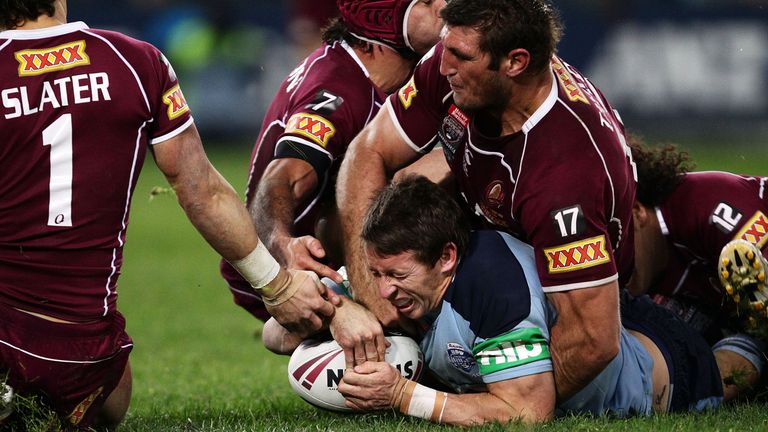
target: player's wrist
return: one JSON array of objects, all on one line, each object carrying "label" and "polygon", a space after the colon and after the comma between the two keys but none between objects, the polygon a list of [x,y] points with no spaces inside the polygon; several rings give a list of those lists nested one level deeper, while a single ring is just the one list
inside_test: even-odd
[{"label": "player's wrist", "polygon": [[242,259],[228,261],[242,276],[245,280],[249,282],[254,289],[263,291],[264,288],[273,283],[280,273],[281,267],[265,246],[263,242],[260,241],[255,249]]},{"label": "player's wrist", "polygon": [[398,405],[394,406],[403,414],[421,418],[437,423],[441,423],[448,396],[446,392],[440,392],[407,379],[401,378],[404,382],[395,401]]}]

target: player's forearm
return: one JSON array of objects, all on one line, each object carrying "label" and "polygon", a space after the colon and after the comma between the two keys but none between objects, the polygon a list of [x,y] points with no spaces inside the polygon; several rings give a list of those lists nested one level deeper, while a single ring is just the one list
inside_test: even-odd
[{"label": "player's forearm", "polygon": [[290,186],[280,182],[266,181],[260,184],[255,197],[248,210],[254,222],[259,237],[277,260],[286,266],[287,262],[287,246],[292,236],[293,217],[296,203],[291,193]]}]

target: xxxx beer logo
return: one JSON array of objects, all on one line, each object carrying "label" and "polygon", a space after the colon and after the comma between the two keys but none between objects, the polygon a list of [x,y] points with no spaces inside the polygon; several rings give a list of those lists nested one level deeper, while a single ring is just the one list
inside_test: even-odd
[{"label": "xxxx beer logo", "polygon": [[336,133],[335,128],[332,123],[323,117],[318,115],[306,113],[297,113],[292,116],[287,123],[285,133],[294,133],[302,135],[310,139],[325,148],[331,138]]},{"label": "xxxx beer logo", "polygon": [[553,248],[543,249],[548,262],[548,267],[549,273],[556,273],[572,271],[590,267],[611,261],[610,257],[605,247],[605,236],[601,235],[594,237]]},{"label": "xxxx beer logo", "polygon": [[168,106],[167,112],[168,118],[172,120],[178,117],[189,110],[189,107],[179,85],[177,84],[164,94],[162,98],[163,102]]},{"label": "xxxx beer logo", "polygon": [[89,56],[85,53],[86,43],[84,40],[80,40],[49,48],[32,50],[23,50],[15,53],[15,57],[19,64],[18,69],[18,74],[20,77],[38,75],[49,72],[59,70],[63,70],[90,64]]},{"label": "xxxx beer logo", "polygon": [[571,101],[575,102],[577,101],[589,104],[588,100],[583,92],[576,83],[573,78],[561,61],[554,57],[551,62],[554,71],[564,91]]},{"label": "xxxx beer logo", "polygon": [[415,77],[411,77],[410,81],[403,87],[398,91],[398,96],[401,102],[405,109],[409,108],[414,98],[418,92],[415,85],[414,78]]},{"label": "xxxx beer logo", "polygon": [[753,216],[734,237],[736,239],[743,239],[755,245],[761,249],[768,241],[768,218],[761,211],[757,211]]}]

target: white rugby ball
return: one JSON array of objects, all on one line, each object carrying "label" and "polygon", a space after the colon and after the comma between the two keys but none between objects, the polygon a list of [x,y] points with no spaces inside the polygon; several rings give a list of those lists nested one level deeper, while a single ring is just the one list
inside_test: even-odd
[{"label": "white rugby ball", "polygon": [[[345,404],[345,398],[339,393],[337,388],[346,367],[343,350],[335,340],[310,340],[303,341],[291,356],[288,367],[288,374],[289,382],[294,391],[307,402],[317,407],[339,412],[352,411]],[[420,376],[423,366],[423,357],[419,347],[414,340],[406,336],[385,336],[391,345],[386,349],[385,360],[397,369],[403,377],[416,381]]]}]

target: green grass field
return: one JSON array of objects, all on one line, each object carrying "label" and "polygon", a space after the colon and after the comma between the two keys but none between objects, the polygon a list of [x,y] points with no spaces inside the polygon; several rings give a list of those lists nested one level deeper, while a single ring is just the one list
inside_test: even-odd
[{"label": "green grass field", "polygon": [[[162,195],[149,200],[151,188],[167,185],[150,159],[146,165],[135,193],[119,293],[119,308],[127,318],[128,330],[136,343],[131,358],[134,377],[133,401],[122,431],[349,431],[442,430],[446,428],[386,413],[379,415],[338,415],[320,411],[303,402],[289,387],[286,374],[287,358],[268,353],[255,335],[262,325],[233,303],[225,284],[218,274],[218,259],[186,220],[172,195]],[[615,420],[580,418],[567,418],[536,428],[518,426],[485,428],[485,430],[610,431],[654,430],[659,431],[717,431],[768,430],[768,420],[763,405],[744,405],[704,415],[674,415],[645,419]],[[747,148],[734,147],[691,151],[700,169],[721,169],[753,174],[768,174],[768,145]],[[242,190],[247,172],[249,148],[211,149],[210,159],[238,190]]]}]

